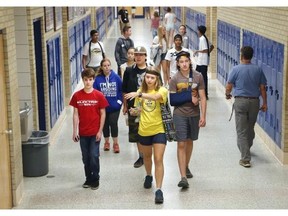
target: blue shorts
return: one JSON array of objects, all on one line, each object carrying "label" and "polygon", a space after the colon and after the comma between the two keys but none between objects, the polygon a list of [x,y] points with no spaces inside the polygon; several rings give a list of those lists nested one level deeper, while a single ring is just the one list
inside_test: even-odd
[{"label": "blue shorts", "polygon": [[185,141],[189,139],[193,140],[197,140],[198,139],[199,129],[199,124],[200,116],[186,117],[185,116],[173,115],[173,120],[175,125],[176,131],[176,135],[177,141]]},{"label": "blue shorts", "polygon": [[157,143],[157,144],[161,143],[159,144],[165,144],[166,146],[167,141],[165,133],[160,133],[155,135],[149,136],[143,136],[139,135],[139,143],[142,145],[149,146]]}]

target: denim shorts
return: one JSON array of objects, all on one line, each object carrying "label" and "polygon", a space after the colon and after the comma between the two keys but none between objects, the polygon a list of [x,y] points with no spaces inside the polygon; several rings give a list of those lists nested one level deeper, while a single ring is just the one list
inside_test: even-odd
[{"label": "denim shorts", "polygon": [[199,124],[200,116],[186,117],[185,116],[173,115],[173,120],[175,125],[176,131],[176,135],[177,141],[185,141],[189,139],[193,140],[197,140],[198,139],[199,129]]},{"label": "denim shorts", "polygon": [[160,133],[155,135],[149,136],[143,136],[139,135],[139,143],[142,145],[149,146],[157,143],[158,144],[165,144],[166,146],[167,141],[165,133]]}]

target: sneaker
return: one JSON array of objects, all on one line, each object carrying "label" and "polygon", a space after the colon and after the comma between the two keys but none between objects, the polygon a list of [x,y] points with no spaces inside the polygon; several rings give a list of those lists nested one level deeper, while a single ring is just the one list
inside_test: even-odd
[{"label": "sneaker", "polygon": [[187,188],[189,187],[189,184],[186,178],[184,177],[182,177],[180,182],[178,183],[178,187]]},{"label": "sneaker", "polygon": [[104,145],[104,151],[109,151],[110,149],[110,143],[109,142],[105,142]]},{"label": "sneaker", "polygon": [[90,184],[91,189],[94,190],[98,189],[99,187],[99,180],[96,181]]},{"label": "sneaker", "polygon": [[114,153],[119,153],[120,152],[119,145],[120,144],[117,143],[113,144],[113,149]]},{"label": "sneaker", "polygon": [[159,189],[155,192],[155,203],[158,204],[162,204],[164,200],[163,196],[163,192]]},{"label": "sneaker", "polygon": [[144,163],[142,156],[141,158],[140,156],[134,164],[134,168],[138,168],[142,166]]},{"label": "sneaker", "polygon": [[246,161],[240,160],[239,163],[240,165],[246,168],[252,167],[251,166],[250,161]]},{"label": "sneaker", "polygon": [[186,169],[186,177],[189,178],[193,178],[193,175],[188,167]]},{"label": "sneaker", "polygon": [[148,174],[145,178],[144,184],[144,188],[148,189],[152,187],[153,176],[152,178],[152,176],[148,176]]},{"label": "sneaker", "polygon": [[91,187],[90,183],[86,180],[82,186],[84,188],[90,188]]}]

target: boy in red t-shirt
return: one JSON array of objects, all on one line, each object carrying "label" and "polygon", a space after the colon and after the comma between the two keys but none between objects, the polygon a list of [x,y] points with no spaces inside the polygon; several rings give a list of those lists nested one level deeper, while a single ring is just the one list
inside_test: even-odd
[{"label": "boy in red t-shirt", "polygon": [[78,142],[80,139],[80,144],[86,179],[83,185],[82,184],[83,188],[90,188],[95,191],[99,186],[99,172],[100,168],[99,159],[99,146],[106,115],[105,108],[109,105],[103,93],[93,88],[93,85],[95,77],[95,72],[92,68],[88,68],[82,71],[81,76],[84,84],[84,88],[74,93],[69,104],[69,105],[73,106],[73,134],[72,138],[74,142]]}]

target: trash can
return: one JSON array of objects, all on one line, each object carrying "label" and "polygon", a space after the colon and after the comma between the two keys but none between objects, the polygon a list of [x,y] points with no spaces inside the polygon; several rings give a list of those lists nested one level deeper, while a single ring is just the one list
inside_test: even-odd
[{"label": "trash can", "polygon": [[32,134],[29,138],[27,142],[22,142],[22,147],[23,169],[23,175],[27,177],[36,177],[46,175],[48,172],[48,162],[49,164],[48,155],[49,135],[47,131],[32,131]]}]

